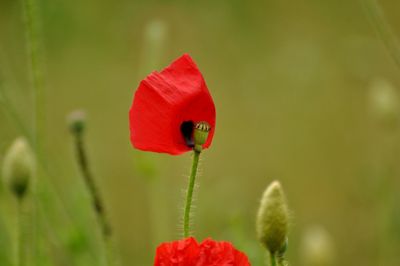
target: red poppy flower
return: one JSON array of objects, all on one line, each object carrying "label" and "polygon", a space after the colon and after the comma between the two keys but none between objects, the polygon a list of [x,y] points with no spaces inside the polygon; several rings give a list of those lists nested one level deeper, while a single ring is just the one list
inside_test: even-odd
[{"label": "red poppy flower", "polygon": [[190,237],[188,238],[168,243],[163,243],[157,248],[154,266],[250,266],[247,256],[233,247],[231,243],[222,241],[223,242],[218,242],[211,239],[206,239],[199,245],[194,238]]},{"label": "red poppy flower", "polygon": [[212,127],[203,148],[210,147],[214,133],[215,127],[215,107],[211,96],[202,75],[190,56],[185,54],[172,63],[172,64],[160,72],[153,72],[142,80],[135,94],[132,106],[130,110],[130,138],[133,146],[138,149],[148,151],[167,153],[175,155],[191,150],[193,145],[192,141],[193,125],[198,122],[205,121]]}]

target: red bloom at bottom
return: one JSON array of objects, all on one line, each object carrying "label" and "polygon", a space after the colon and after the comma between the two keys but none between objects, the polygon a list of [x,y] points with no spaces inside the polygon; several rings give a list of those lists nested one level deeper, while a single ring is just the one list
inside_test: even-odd
[{"label": "red bloom at bottom", "polygon": [[185,239],[162,244],[157,248],[154,266],[250,266],[247,256],[243,253],[235,249],[231,243],[222,241],[218,242],[208,238],[199,244],[194,238],[190,237]]}]

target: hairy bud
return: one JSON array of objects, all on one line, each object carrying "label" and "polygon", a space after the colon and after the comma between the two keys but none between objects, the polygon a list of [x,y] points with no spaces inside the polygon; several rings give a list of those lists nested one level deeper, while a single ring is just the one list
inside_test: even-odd
[{"label": "hairy bud", "polygon": [[286,248],[286,244],[289,225],[289,212],[281,185],[278,181],[274,181],[265,191],[263,195],[257,217],[257,222],[256,226],[258,239],[272,254],[281,254]]},{"label": "hairy bud", "polygon": [[10,188],[13,193],[19,198],[23,198],[27,191],[29,186],[30,181],[34,173],[35,165],[35,161],[34,156],[25,138],[20,137],[15,140],[7,152],[4,159],[3,170],[3,175],[6,183]]}]

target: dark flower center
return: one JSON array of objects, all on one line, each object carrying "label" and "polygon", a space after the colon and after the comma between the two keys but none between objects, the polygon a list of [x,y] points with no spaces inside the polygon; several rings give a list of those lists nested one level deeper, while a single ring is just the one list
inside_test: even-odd
[{"label": "dark flower center", "polygon": [[193,121],[185,121],[181,124],[180,128],[181,132],[187,146],[191,148],[195,147],[194,146],[194,144],[193,135],[194,125]]}]

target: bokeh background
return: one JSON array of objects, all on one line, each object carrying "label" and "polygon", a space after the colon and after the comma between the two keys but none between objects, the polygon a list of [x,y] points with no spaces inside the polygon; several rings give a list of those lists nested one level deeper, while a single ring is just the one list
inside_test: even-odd
[{"label": "bokeh background", "polygon": [[[43,105],[45,116],[40,136],[44,152],[37,180],[38,196],[30,200],[37,214],[29,220],[36,243],[34,254],[40,257],[41,265],[102,265],[101,240],[88,195],[76,164],[72,137],[67,129],[66,115],[74,109],[84,109],[87,114],[86,145],[93,171],[113,226],[116,245],[123,265],[151,265],[158,243],[180,238],[183,197],[191,160],[191,155],[173,156],[135,151],[129,141],[128,111],[137,85],[151,70],[159,70],[184,53],[190,53],[202,71],[215,101],[217,112],[217,127],[212,147],[204,152],[195,203],[194,233],[199,240],[210,236],[215,239],[232,241],[236,247],[247,253],[253,265],[263,265],[265,252],[255,239],[255,217],[262,192],[272,180],[281,180],[293,215],[287,256],[292,265],[307,265],[305,252],[310,231],[323,231],[326,251],[335,261],[330,265],[400,265],[400,141],[398,87],[400,83],[400,70],[375,32],[361,1],[210,1],[151,1],[37,0],[40,15],[45,87]],[[0,62],[2,90],[16,110],[27,132],[31,135],[33,102],[20,1],[0,0]],[[15,219],[13,200],[1,184],[0,195],[0,265],[11,265]],[[3,104],[0,110],[0,160],[14,138],[25,133]],[[381,5],[396,35],[400,35],[400,1],[380,0]]]}]

